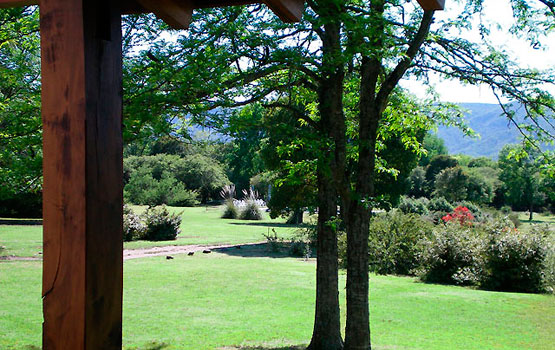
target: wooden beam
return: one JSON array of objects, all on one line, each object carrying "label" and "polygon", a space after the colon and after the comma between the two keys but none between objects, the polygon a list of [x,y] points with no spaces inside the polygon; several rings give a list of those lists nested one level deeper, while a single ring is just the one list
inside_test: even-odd
[{"label": "wooden beam", "polygon": [[20,7],[32,5],[38,5],[38,0],[0,0],[0,8]]},{"label": "wooden beam", "polygon": [[436,10],[443,10],[445,5],[445,0],[417,0],[420,5],[423,9],[427,11]]},{"label": "wooden beam", "polygon": [[168,25],[174,29],[187,29],[191,21],[193,8],[193,4],[191,0],[137,0],[139,4],[143,6],[147,10],[156,14],[160,18],[165,21]]},{"label": "wooden beam", "polygon": [[281,20],[287,23],[291,23],[300,21],[304,10],[304,0],[263,0]]},{"label": "wooden beam", "polygon": [[43,306],[43,350],[61,349],[86,350],[104,349],[111,350],[121,349],[122,309],[122,265],[122,150],[121,21],[118,1],[102,0],[41,0],[40,15],[42,65],[42,97],[44,172],[43,203],[44,217]]}]

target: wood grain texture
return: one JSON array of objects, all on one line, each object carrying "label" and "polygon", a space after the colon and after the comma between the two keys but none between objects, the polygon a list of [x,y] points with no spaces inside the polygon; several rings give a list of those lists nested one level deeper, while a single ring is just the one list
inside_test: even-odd
[{"label": "wood grain texture", "polygon": [[417,0],[420,5],[423,9],[427,11],[430,10],[443,10],[445,6],[445,0]]},{"label": "wood grain texture", "polygon": [[174,29],[184,29],[188,28],[192,18],[193,6],[192,0],[137,0],[139,4],[143,6],[147,10],[154,13],[171,27]]},{"label": "wood grain texture", "polygon": [[121,349],[122,251],[122,179],[121,90],[121,64],[120,11],[112,2],[88,0],[41,0],[40,16],[41,24],[43,144],[44,154],[44,197],[43,328],[43,348],[47,350],[56,349]]},{"label": "wood grain texture", "polygon": [[304,0],[266,0],[264,1],[281,20],[287,23],[291,23],[300,21],[304,10]]},{"label": "wood grain texture", "polygon": [[0,0],[0,8],[20,7],[25,6],[34,5],[38,5],[38,0]]}]

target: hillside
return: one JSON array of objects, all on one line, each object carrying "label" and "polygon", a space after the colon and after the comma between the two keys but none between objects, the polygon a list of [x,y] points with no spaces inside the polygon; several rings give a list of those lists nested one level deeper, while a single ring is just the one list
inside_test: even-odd
[{"label": "hillside", "polygon": [[[472,129],[479,134],[480,138],[472,138],[464,136],[462,132],[457,128],[440,126],[437,133],[445,142],[450,154],[465,154],[473,156],[485,156],[493,158],[497,157],[498,153],[505,144],[518,142],[521,136],[515,125],[511,124],[504,116],[501,116],[502,111],[499,105],[495,104],[475,103],[461,103],[460,105],[467,110],[466,117],[467,122]],[[522,121],[522,109],[517,112],[517,120]]]}]

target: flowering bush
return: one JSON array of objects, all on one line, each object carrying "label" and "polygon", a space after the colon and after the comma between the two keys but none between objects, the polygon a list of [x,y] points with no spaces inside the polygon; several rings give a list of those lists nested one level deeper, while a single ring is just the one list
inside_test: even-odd
[{"label": "flowering bush", "polygon": [[143,217],[145,222],[146,228],[144,236],[144,239],[154,241],[175,240],[180,231],[181,217],[181,213],[177,214],[170,214],[165,206],[159,207],[150,207],[144,212]]},{"label": "flowering bush", "polygon": [[453,221],[457,221],[459,222],[461,226],[472,226],[472,223],[474,219],[474,216],[467,207],[459,206],[455,208],[453,212],[442,217],[442,219],[445,223]]}]

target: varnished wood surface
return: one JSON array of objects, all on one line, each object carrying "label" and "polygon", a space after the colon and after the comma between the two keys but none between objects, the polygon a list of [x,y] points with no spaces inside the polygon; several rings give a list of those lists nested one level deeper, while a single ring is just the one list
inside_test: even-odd
[{"label": "varnished wood surface", "polygon": [[40,9],[41,25],[43,141],[44,145],[44,251],[43,274],[43,349],[121,349],[122,251],[122,193],[121,78],[121,47],[119,10],[108,3],[91,0],[42,0]]},{"label": "varnished wood surface", "polygon": [[4,8],[17,7],[32,5],[36,5],[38,4],[38,0],[0,0],[0,8]]},{"label": "varnished wood surface", "polygon": [[425,10],[443,10],[445,6],[445,0],[417,0],[421,7]]},{"label": "varnished wood surface", "polygon": [[148,11],[154,13],[171,27],[175,29],[184,29],[188,28],[191,21],[194,6],[192,0],[137,0],[139,4],[143,6]]}]

